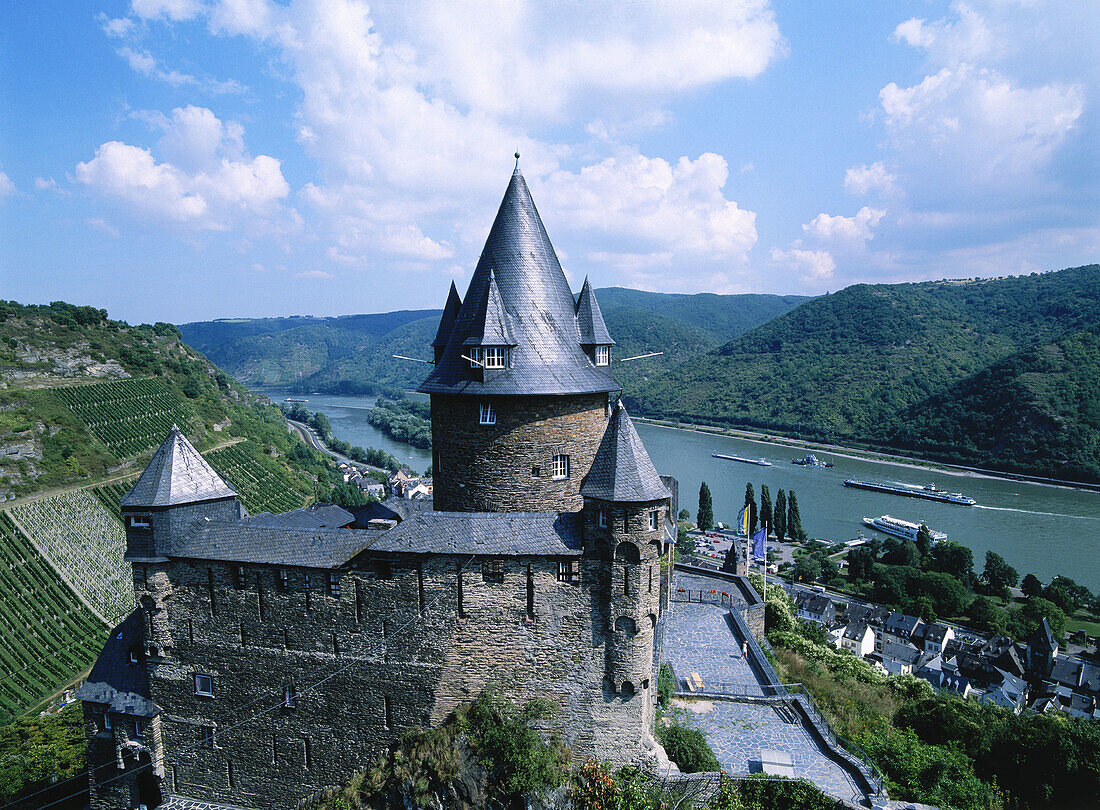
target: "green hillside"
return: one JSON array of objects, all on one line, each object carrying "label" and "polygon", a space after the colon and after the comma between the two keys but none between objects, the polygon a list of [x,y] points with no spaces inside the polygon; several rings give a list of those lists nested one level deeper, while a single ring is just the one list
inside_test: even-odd
[{"label": "green hillside", "polygon": [[[928,401],[928,410],[946,404],[955,385],[1016,354],[1100,325],[1100,266],[1094,265],[1051,273],[1001,279],[886,285],[858,285],[811,301],[706,354],[680,364],[661,379],[654,379],[626,397],[635,412],[687,421],[735,425],[829,441],[914,445],[913,430],[903,431],[907,409]],[[965,448],[945,439],[955,460],[977,462],[984,457],[977,447]],[[1039,448],[1023,466],[1048,470],[1058,465]],[[1075,390],[1083,383],[1069,381],[1082,370],[1066,364],[1049,375],[1068,377],[1064,385]],[[1013,428],[994,412],[987,415],[990,435]],[[948,430],[943,421],[940,436],[960,436],[967,430],[963,423]],[[1054,398],[1046,404],[1058,418],[1067,404]],[[1008,450],[996,457],[1008,460]]]},{"label": "green hillside", "polygon": [[[185,342],[204,353],[240,381],[250,385],[287,387],[302,391],[356,394],[392,393],[417,386],[427,372],[423,365],[393,358],[394,354],[428,360],[441,311],[418,310],[331,318],[240,319],[183,324],[179,327]],[[609,329],[619,344],[616,355],[623,357],[650,351],[663,351],[668,355],[639,369],[623,367],[623,381],[629,388],[691,354],[714,347],[799,305],[806,297],[765,295],[661,294],[618,288],[596,290]]]}]

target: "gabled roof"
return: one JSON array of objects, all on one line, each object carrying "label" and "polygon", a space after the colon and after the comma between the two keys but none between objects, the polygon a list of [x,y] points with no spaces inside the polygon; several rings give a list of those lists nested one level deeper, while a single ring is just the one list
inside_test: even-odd
[{"label": "gabled roof", "polygon": [[[451,393],[475,395],[573,394],[611,392],[621,389],[604,367],[596,368],[582,351],[574,298],[523,177],[517,169],[511,179],[460,308],[442,356],[419,390],[425,393]],[[461,356],[468,353],[466,339],[477,335],[491,308],[491,286],[495,286],[514,341],[508,369],[480,371]]]},{"label": "gabled roof", "polygon": [[610,419],[590,469],[582,482],[580,490],[582,496],[617,502],[644,502],[662,500],[672,496],[658,474],[646,450],[623,405],[619,401]]},{"label": "gabled roof", "polygon": [[454,282],[452,280],[447,301],[444,308],[433,344],[434,347],[445,347],[448,341],[458,315],[462,302]]},{"label": "gabled roof", "polygon": [[586,276],[576,304],[576,313],[581,345],[611,345],[615,343],[608,332],[599,306],[588,278]]},{"label": "gabled roof", "polygon": [[534,555],[579,556],[582,550],[580,522],[576,513],[509,513],[445,512],[426,510],[409,516],[395,527],[381,534],[371,546],[372,551],[399,553],[432,553],[506,556]]},{"label": "gabled roof", "polygon": [[167,437],[130,491],[120,499],[120,507],[170,506],[233,497],[239,494],[227,484],[187,439],[177,426],[173,425]]},{"label": "gabled roof", "polygon": [[463,346],[515,346],[517,343],[510,317],[506,311],[494,273],[490,268],[487,292],[481,308],[476,314],[467,338],[463,342]]},{"label": "gabled roof", "polygon": [[1058,644],[1054,637],[1050,626],[1046,617],[1044,616],[1040,625],[1030,639],[1028,643],[1029,648],[1050,652],[1058,649]]},{"label": "gabled roof", "polygon": [[159,713],[159,709],[150,699],[147,671],[142,664],[131,664],[129,659],[130,651],[136,651],[140,657],[143,645],[143,628],[141,612],[135,609],[127,618],[112,630],[90,673],[76,694],[78,700],[107,705],[112,712],[142,717],[152,717]]}]

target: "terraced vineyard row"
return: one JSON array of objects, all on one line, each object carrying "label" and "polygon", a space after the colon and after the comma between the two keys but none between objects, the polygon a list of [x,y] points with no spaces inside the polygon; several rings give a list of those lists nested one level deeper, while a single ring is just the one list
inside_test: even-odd
[{"label": "terraced vineyard row", "polygon": [[125,532],[121,524],[102,503],[86,491],[81,490],[51,496],[11,507],[11,512],[31,537],[49,563],[91,604],[105,617],[124,615],[132,608],[134,598],[131,567],[122,560],[125,549]]},{"label": "terraced vineyard row", "polygon": [[0,719],[5,720],[35,706],[90,666],[106,638],[107,629],[58,578],[47,562],[34,549],[29,541],[15,526],[6,512],[0,512],[0,629],[4,637],[0,649]]},{"label": "terraced vineyard row", "polygon": [[55,388],[51,391],[114,454],[120,458],[132,456],[158,445],[165,437],[173,424],[186,425],[192,416],[190,409],[161,379],[126,379],[86,385]]},{"label": "terraced vineyard row", "polygon": [[277,513],[304,506],[305,497],[294,489],[287,472],[272,459],[266,456],[251,442],[244,442],[209,452],[205,457],[212,467],[239,493],[246,508],[252,515],[264,511]]},{"label": "terraced vineyard row", "polygon": [[134,480],[107,484],[89,490],[96,499],[100,501],[110,514],[121,522],[120,500],[133,486]]}]

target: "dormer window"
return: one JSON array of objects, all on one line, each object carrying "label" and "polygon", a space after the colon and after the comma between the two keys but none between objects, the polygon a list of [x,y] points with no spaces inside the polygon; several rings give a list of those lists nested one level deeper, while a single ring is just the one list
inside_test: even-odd
[{"label": "dormer window", "polygon": [[487,369],[502,369],[506,367],[506,363],[507,349],[503,347],[484,347],[484,367]]},{"label": "dormer window", "polygon": [[600,366],[610,366],[610,346],[603,345],[605,346],[596,346],[595,351],[595,365]]},{"label": "dormer window", "polygon": [[128,519],[130,528],[140,528],[145,529],[150,528],[150,523],[148,515],[144,516],[130,516]]},{"label": "dormer window", "polygon": [[468,358],[469,359],[471,368],[484,368],[484,351],[482,347],[470,347]]}]

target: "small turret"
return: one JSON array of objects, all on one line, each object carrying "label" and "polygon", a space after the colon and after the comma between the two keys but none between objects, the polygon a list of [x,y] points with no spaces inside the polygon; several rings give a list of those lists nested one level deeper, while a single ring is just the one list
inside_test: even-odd
[{"label": "small turret", "polygon": [[462,302],[454,282],[452,281],[447,299],[433,343],[434,357],[434,362],[438,363],[442,357],[460,310]]},{"label": "small turret", "polygon": [[580,345],[592,364],[599,366],[609,366],[611,361],[611,348],[615,343],[608,332],[593,290],[586,276],[576,304],[576,313]]}]

